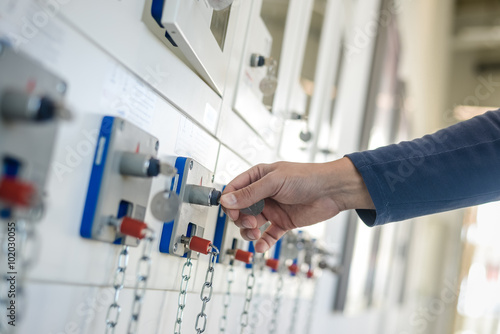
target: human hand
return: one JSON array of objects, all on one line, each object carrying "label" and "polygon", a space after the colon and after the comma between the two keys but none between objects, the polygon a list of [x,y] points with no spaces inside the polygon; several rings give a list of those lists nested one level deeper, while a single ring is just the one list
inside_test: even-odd
[{"label": "human hand", "polygon": [[[265,252],[289,230],[314,224],[329,219],[344,210],[355,208],[364,209],[370,209],[374,207],[363,180],[352,163],[347,157],[333,162],[318,164],[311,163],[307,164],[284,162],[269,164],[260,164],[239,175],[227,185],[221,198],[221,203],[226,212],[240,229],[241,236],[247,240],[258,240],[255,245],[256,252]],[[243,215],[239,210],[256,203],[265,198],[265,207],[262,213],[256,216]],[[272,224],[261,234],[259,228],[268,221]]]}]

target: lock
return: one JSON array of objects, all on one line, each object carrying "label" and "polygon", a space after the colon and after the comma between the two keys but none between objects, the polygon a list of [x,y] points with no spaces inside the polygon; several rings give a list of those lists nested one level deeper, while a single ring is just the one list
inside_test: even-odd
[{"label": "lock", "polygon": [[53,150],[61,120],[70,118],[70,112],[65,109],[63,101],[67,86],[63,80],[48,71],[35,61],[21,53],[17,52],[5,42],[0,41],[0,107],[0,217],[7,219],[23,218],[30,221],[40,219],[43,212],[43,198],[47,177],[50,167]]},{"label": "lock", "polygon": [[270,57],[265,57],[256,53],[252,53],[250,61],[250,67],[262,67],[267,66],[267,72],[265,77],[260,81],[259,86],[260,90],[264,96],[269,96],[274,94],[277,88],[278,83],[277,78],[277,61]]},{"label": "lock", "polygon": [[[253,261],[253,250],[249,251],[243,251],[246,247],[247,242],[243,240],[240,234],[239,229],[224,211],[221,205],[219,208],[214,236],[214,245],[221,251],[216,262],[228,264],[230,261],[235,260],[249,264]],[[264,199],[248,207],[240,210],[244,214],[256,216],[261,213],[265,205]],[[225,187],[224,185],[221,190],[224,191]]]},{"label": "lock", "polygon": [[179,197],[180,207],[174,218],[170,221],[164,221],[160,242],[160,252],[166,253],[183,257],[187,256],[197,260],[199,251],[193,251],[185,241],[188,238],[196,237],[203,238],[205,229],[209,220],[210,215],[214,216],[214,211],[220,198],[220,192],[213,183],[213,173],[193,159],[184,157],[172,157],[171,160],[175,162],[176,173],[171,182],[170,191],[174,193]]},{"label": "lock", "polygon": [[144,222],[153,177],[159,176],[160,174],[171,175],[175,169],[171,166],[157,159],[157,154],[159,143],[156,138],[127,121],[118,117],[104,116],[102,120],[94,157],[80,231],[81,237],[117,244],[137,246],[142,238],[148,226]]}]

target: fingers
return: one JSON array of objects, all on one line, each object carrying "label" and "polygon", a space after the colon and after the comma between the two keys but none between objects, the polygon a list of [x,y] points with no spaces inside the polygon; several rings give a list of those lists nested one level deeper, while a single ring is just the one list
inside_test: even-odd
[{"label": "fingers", "polygon": [[[262,235],[255,245],[255,251],[258,253],[263,253],[270,249],[270,248],[287,232],[280,227],[274,224],[271,224]],[[252,231],[254,230],[249,230]]]},{"label": "fingers", "polygon": [[234,222],[237,227],[247,229],[251,229],[258,228],[257,223],[257,218],[253,216],[241,215],[241,219],[239,219],[235,221]]},{"label": "fingers", "polygon": [[250,206],[265,198],[270,196],[276,192],[278,181],[271,178],[269,180],[265,178],[271,171],[275,169],[274,165],[261,164],[253,167],[238,176],[226,186],[220,201],[228,214],[233,220],[237,220],[239,217],[239,212],[234,210],[242,209]]},{"label": "fingers", "polygon": [[278,181],[272,178],[268,178],[264,177],[264,178],[258,180],[245,187],[230,193],[226,193],[222,196],[220,201],[223,206],[228,209],[242,209],[250,206],[254,204],[263,199],[273,196],[277,192],[278,188]]},{"label": "fingers", "polygon": [[270,165],[261,164],[254,166],[249,169],[236,177],[228,184],[226,186],[224,193],[229,193],[238,190],[247,186],[263,177],[268,173],[270,169]]},{"label": "fingers", "polygon": [[241,229],[240,232],[242,238],[248,241],[252,241],[256,240],[260,238],[261,234],[260,230],[257,228],[253,229]]}]

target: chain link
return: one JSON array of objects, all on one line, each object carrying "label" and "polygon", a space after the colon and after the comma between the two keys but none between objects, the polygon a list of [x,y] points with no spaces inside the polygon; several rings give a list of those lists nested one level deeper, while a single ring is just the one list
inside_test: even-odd
[{"label": "chain link", "polygon": [[264,266],[262,262],[264,258],[260,258],[260,261],[256,261],[257,259],[254,260],[254,267],[259,263],[259,269],[257,273],[255,291],[253,299],[254,299],[254,305],[252,313],[252,321],[250,326],[251,330],[250,333],[255,334],[257,326],[259,323],[259,311],[261,303],[261,297],[263,277],[264,270]]},{"label": "chain link", "polygon": [[182,276],[178,300],[178,305],[175,325],[174,328],[174,334],[180,334],[182,325],[183,313],[184,309],[186,305],[187,291],[189,281],[191,277],[192,267],[192,260],[188,257],[185,262],[182,269]]},{"label": "chain link", "polygon": [[277,329],[277,321],[281,304],[282,293],[284,282],[283,275],[280,269],[278,272],[278,278],[277,287],[273,302],[273,311],[271,320],[269,328],[269,334],[275,334]]},{"label": "chain link", "polygon": [[246,286],[245,298],[244,305],[240,320],[241,329],[241,333],[244,334],[243,333],[248,325],[249,315],[250,308],[256,279],[255,280],[254,263],[252,263],[250,272],[249,273],[247,277]]},{"label": "chain link", "polygon": [[[202,301],[202,307],[200,312],[197,316],[195,324],[195,329],[198,334],[205,332],[206,328],[207,320],[207,315],[205,312],[207,305],[207,303],[211,300],[213,291],[213,280],[215,269],[215,265],[216,261],[219,251],[215,246],[211,245],[212,249],[211,249],[208,267],[206,272],[205,281],[200,294],[200,298]],[[203,326],[200,326],[200,320],[204,321],[203,322]],[[208,292],[205,290],[208,289]]]},{"label": "chain link", "polygon": [[227,284],[227,288],[223,298],[223,314],[219,322],[219,333],[225,333],[226,331],[228,310],[231,302],[231,287],[234,281],[234,262],[235,261],[231,260],[227,274],[226,278]]},{"label": "chain link", "polygon": [[110,334],[114,333],[116,325],[118,324],[119,317],[121,312],[121,307],[118,303],[120,293],[124,286],[125,276],[128,263],[129,255],[129,246],[124,245],[121,250],[118,259],[118,263],[117,268],[115,272],[113,283],[113,287],[115,291],[114,296],[114,300],[110,305],[107,312],[106,317],[106,334]]},{"label": "chain link", "polygon": [[315,281],[314,284],[314,288],[313,297],[310,302],[309,308],[308,309],[308,313],[306,323],[305,333],[310,334],[312,331],[312,326],[314,313],[316,302],[315,302],[317,299],[320,292],[319,287],[317,281]]},{"label": "chain link", "polygon": [[141,258],[139,260],[137,267],[137,279],[134,291],[134,299],[132,307],[132,314],[129,321],[128,334],[133,334],[137,333],[138,323],[144,298],[152,264],[151,255],[156,235],[152,230],[148,229],[146,231],[146,235],[142,242],[144,244]]},{"label": "chain link", "polygon": [[293,306],[291,319],[289,328],[288,333],[293,334],[297,333],[296,332],[296,328],[299,310],[301,291],[302,287],[303,279],[298,272],[297,277],[298,281],[296,293]]}]

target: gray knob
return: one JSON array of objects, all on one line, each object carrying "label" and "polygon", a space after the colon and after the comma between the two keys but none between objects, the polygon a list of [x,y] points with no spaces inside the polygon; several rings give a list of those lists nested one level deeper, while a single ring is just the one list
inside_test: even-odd
[{"label": "gray knob", "polygon": [[149,155],[137,153],[129,152],[123,152],[120,159],[120,173],[124,175],[140,177],[154,177],[160,174],[160,161],[156,159]]},{"label": "gray knob", "polygon": [[218,205],[221,196],[221,192],[213,188],[194,185],[185,185],[185,193],[184,198],[188,203],[201,205],[208,206]]},{"label": "gray knob", "polygon": [[0,98],[0,114],[4,119],[9,120],[35,121],[37,122],[50,120],[56,117],[57,107],[55,102],[49,98],[26,93],[22,91],[4,91]]}]

